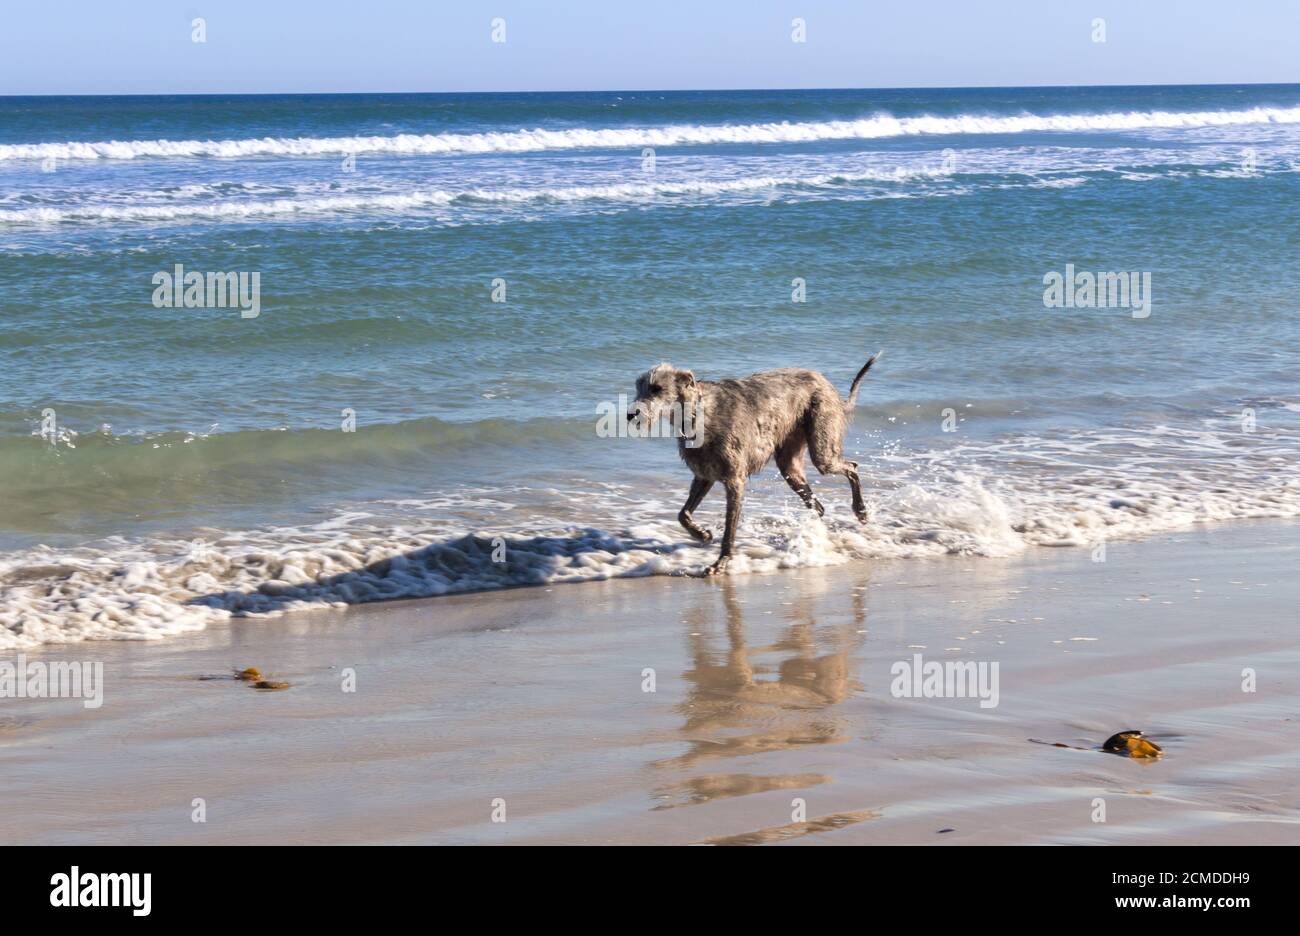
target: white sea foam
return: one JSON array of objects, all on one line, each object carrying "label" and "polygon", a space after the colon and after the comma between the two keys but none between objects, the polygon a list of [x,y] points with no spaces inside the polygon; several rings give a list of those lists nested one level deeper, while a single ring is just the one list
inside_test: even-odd
[{"label": "white sea foam", "polygon": [[[309,217],[346,214],[401,213],[492,205],[564,204],[602,201],[626,204],[671,204],[686,198],[709,199],[760,193],[764,191],[822,193],[851,190],[855,187],[880,183],[868,191],[856,191],[855,197],[873,199],[961,194],[971,190],[960,185],[911,191],[886,188],[883,184],[957,178],[936,169],[898,169],[893,171],[835,172],[796,176],[761,175],[736,179],[525,187],[497,189],[473,188],[345,195],[306,195],[286,198],[197,201],[174,200],[160,203],[86,204],[0,210],[0,225],[29,226],[80,223],[199,221],[231,222],[268,217]],[[1018,181],[995,183],[998,188],[1068,188],[1086,184],[1091,180],[1083,176],[1027,177]],[[1125,181],[1145,182],[1187,173],[1122,174]],[[1257,174],[1223,172],[1220,177],[1247,178]]]},{"label": "white sea foam", "polygon": [[1034,132],[1122,131],[1300,123],[1300,108],[1259,107],[1241,110],[1179,112],[1143,111],[1067,114],[965,115],[897,117],[885,113],[855,120],[789,123],[731,124],[555,130],[538,129],[480,133],[402,134],[390,136],[266,138],[231,140],[157,140],[0,144],[0,160],[45,159],[229,158],[268,156],[307,157],[347,154],[438,155],[577,149],[664,147],[688,145],[790,143],[928,135],[1007,134]]},{"label": "white sea foam", "polygon": [[562,203],[601,200],[627,202],[687,196],[708,197],[786,188],[815,189],[868,182],[896,182],[945,176],[939,169],[900,169],[889,171],[815,174],[801,177],[763,175],[736,179],[506,188],[502,189],[465,188],[388,193],[201,202],[174,201],[160,204],[97,204],[0,210],[0,224],[44,224],[105,221],[232,220],[268,216],[305,215],[384,211],[400,212],[459,205]]},{"label": "white sea foam", "polygon": [[[562,515],[530,512],[527,502],[565,502],[564,492],[513,490],[507,506],[491,491],[371,504],[310,527],[222,533],[187,540],[109,541],[77,549],[41,548],[0,558],[0,650],[91,639],[156,639],[205,627],[233,616],[275,617],[292,611],[519,586],[699,572],[715,558],[716,546],[696,546],[676,526],[676,504],[646,502],[643,484],[582,486]],[[869,524],[856,523],[829,478],[821,489],[829,510],[824,520],[794,505],[779,478],[761,478],[753,484],[731,574],[748,574],[853,561],[955,555],[1005,557],[1039,546],[1089,546],[1209,522],[1246,518],[1300,517],[1300,478],[1278,466],[1295,463],[1294,437],[1156,427],[1141,434],[1110,429],[1059,439],[1031,438],[960,444],[940,451],[878,456],[862,468],[875,492]],[[496,531],[462,518],[482,515],[485,506],[511,524]],[[717,504],[706,504],[696,518],[718,530]],[[391,522],[394,507],[407,522]]]}]

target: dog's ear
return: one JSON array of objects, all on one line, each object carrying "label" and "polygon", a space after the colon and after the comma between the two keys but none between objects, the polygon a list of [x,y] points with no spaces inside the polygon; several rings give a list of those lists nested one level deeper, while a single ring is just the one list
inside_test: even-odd
[{"label": "dog's ear", "polygon": [[690,389],[694,387],[696,382],[693,372],[689,371],[679,371],[676,376],[679,388],[684,389]]}]

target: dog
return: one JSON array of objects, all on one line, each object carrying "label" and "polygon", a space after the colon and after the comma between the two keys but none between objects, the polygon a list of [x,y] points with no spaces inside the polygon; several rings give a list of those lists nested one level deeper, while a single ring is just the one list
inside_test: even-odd
[{"label": "dog", "polygon": [[860,523],[868,520],[856,463],[843,458],[843,438],[864,377],[879,358],[879,352],[868,360],[854,379],[844,401],[827,378],[816,371],[790,368],[763,372],[740,379],[697,381],[693,373],[662,362],[637,378],[636,397],[627,414],[628,421],[648,429],[668,415],[678,436],[679,454],[695,476],[685,504],[677,519],[694,539],[705,544],[713,541],[713,533],[694,522],[693,513],[716,482],[724,484],[726,492],[725,528],[718,560],[704,572],[707,576],[724,572],[733,553],[746,481],[774,458],[782,477],[807,507],[824,516],[824,507],[816,497],[803,471],[806,453],[822,475],[842,474],[850,484],[853,510]]}]

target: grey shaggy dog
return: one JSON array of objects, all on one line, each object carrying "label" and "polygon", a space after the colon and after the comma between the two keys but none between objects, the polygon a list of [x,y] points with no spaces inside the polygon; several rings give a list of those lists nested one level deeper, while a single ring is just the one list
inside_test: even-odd
[{"label": "grey shaggy dog", "polygon": [[699,527],[692,515],[715,483],[722,483],[726,491],[726,521],[719,559],[704,572],[710,576],[724,571],[733,553],[747,477],[757,474],[773,457],[783,478],[808,507],[824,515],[824,507],[815,496],[803,471],[806,452],[821,474],[843,474],[851,486],[853,512],[862,523],[868,520],[856,464],[843,458],[843,437],[863,379],[881,354],[875,354],[853,379],[847,399],[843,401],[827,378],[811,370],[789,368],[763,372],[740,379],[697,381],[693,373],[663,362],[637,378],[637,396],[627,416],[628,421],[649,428],[668,415],[677,431],[680,455],[695,476],[686,502],[677,519],[691,536],[704,544],[713,541],[712,531]]}]

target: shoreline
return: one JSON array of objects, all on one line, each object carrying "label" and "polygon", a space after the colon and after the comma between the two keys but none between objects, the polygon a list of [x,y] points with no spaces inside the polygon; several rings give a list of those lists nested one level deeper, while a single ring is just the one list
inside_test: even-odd
[{"label": "shoreline", "polygon": [[[10,784],[2,816],[14,842],[29,844],[536,843],[1057,844],[1300,843],[1300,798],[1289,779],[1300,764],[1300,633],[1295,626],[1300,525],[1281,520],[1209,526],[1107,545],[1106,562],[1092,562],[1089,549],[1037,550],[1007,559],[953,557],[870,561],[710,580],[671,576],[523,588],[296,613],[267,620],[240,619],[160,641],[89,642],[24,650],[30,660],[103,662],[103,707],[86,709],[79,700],[0,699],[0,766]],[[994,661],[1000,665],[1000,702],[982,709],[976,699],[893,698],[890,667],[919,653],[927,660]],[[1123,729],[1142,729],[1166,750],[1153,763],[1028,743],[1030,738],[1090,748]],[[223,676],[249,665],[291,688],[264,692]],[[1257,692],[1242,692],[1244,669],[1255,670]],[[496,799],[504,800],[506,822],[491,821]],[[1105,800],[1106,822],[1093,822],[1096,798]],[[796,797],[804,801],[807,822],[793,821]],[[190,821],[201,798],[207,821]],[[351,668],[356,692],[342,691]]]}]

